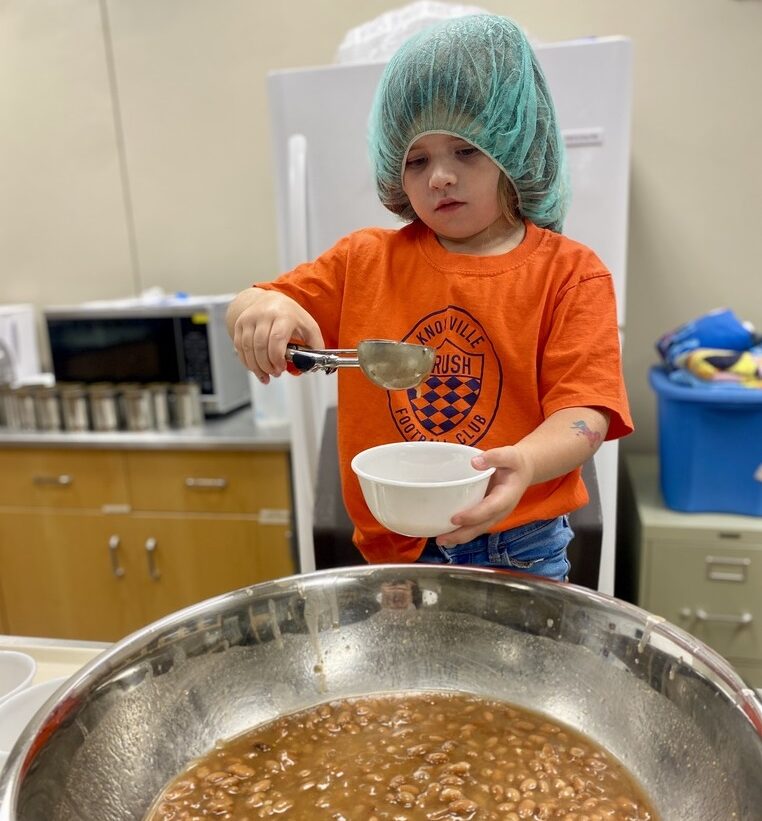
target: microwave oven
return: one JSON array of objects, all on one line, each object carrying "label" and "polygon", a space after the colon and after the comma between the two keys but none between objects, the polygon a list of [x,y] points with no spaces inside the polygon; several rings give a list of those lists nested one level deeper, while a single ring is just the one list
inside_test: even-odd
[{"label": "microwave oven", "polygon": [[47,329],[53,373],[57,382],[195,382],[199,385],[204,412],[208,415],[223,414],[249,403],[251,398],[247,372],[235,355],[225,324],[225,313],[233,294],[202,297],[173,297],[151,302],[139,299],[88,302],[81,305],[46,307],[42,311]]}]

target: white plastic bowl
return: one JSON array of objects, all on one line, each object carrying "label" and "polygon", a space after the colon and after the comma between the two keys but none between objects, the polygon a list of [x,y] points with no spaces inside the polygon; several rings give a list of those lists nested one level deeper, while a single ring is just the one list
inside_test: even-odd
[{"label": "white plastic bowl", "polygon": [[494,468],[481,471],[471,467],[471,458],[482,451],[471,446],[439,442],[399,442],[374,447],[360,452],[351,462],[352,469],[358,477],[365,501],[374,517],[389,530],[412,537],[433,537],[456,530],[450,519],[456,513],[479,502],[484,496]]},{"label": "white plastic bowl", "polygon": [[33,657],[25,653],[7,650],[0,650],[0,704],[4,703],[11,696],[27,687],[31,682],[36,672],[37,665]]},{"label": "white plastic bowl", "polygon": [[68,677],[60,677],[39,683],[21,690],[0,704],[0,761],[7,756],[24,729],[35,714],[55,691],[66,681]]}]

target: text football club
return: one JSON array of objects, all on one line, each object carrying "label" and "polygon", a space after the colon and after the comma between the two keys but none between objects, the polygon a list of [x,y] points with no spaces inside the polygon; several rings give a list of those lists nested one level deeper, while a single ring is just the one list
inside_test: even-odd
[{"label": "text football club", "polygon": [[395,424],[406,441],[432,440],[474,445],[485,435],[495,415],[502,381],[502,369],[493,347],[481,325],[466,311],[453,305],[423,318],[402,341],[432,346],[436,351],[436,361],[431,374],[418,388],[405,391],[389,392],[389,405]]}]

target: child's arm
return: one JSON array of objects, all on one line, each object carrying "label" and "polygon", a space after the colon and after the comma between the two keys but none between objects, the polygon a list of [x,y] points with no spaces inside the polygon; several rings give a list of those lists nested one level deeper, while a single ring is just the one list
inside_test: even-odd
[{"label": "child's arm", "polygon": [[271,376],[278,376],[286,369],[285,352],[287,343],[295,337],[308,346],[316,348],[324,348],[323,338],[318,325],[311,315],[294,300],[278,291],[253,287],[242,291],[231,301],[226,314],[227,329],[233,341],[234,348],[240,360],[261,381],[266,384]]},{"label": "child's arm", "polygon": [[491,449],[472,459],[475,468],[497,467],[486,496],[480,503],[453,516],[452,521],[461,527],[436,539],[439,545],[450,546],[464,543],[486,532],[490,526],[504,518],[515,508],[528,487],[563,475],[580,466],[596,452],[605,438],[609,424],[609,414],[603,410],[586,407],[565,408],[553,414],[534,430],[515,445]]}]

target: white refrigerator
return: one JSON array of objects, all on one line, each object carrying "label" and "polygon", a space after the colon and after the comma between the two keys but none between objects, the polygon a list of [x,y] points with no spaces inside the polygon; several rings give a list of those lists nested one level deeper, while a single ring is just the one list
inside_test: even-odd
[{"label": "white refrigerator", "polygon": [[[399,221],[381,206],[376,195],[366,148],[367,121],[373,94],[384,66],[381,62],[271,72],[268,85],[275,178],[280,269],[286,270],[321,253],[344,235],[363,226],[400,227]],[[572,203],[564,232],[594,249],[613,273],[618,301],[620,337],[624,339],[626,246],[629,180],[632,43],[627,37],[603,37],[534,45],[551,88],[567,149],[572,185]],[[281,380],[291,425],[293,484],[301,572],[314,570],[312,523],[315,477],[325,408],[336,402],[336,375],[313,374],[296,379],[285,377]],[[612,595],[614,580],[618,443],[608,441],[595,456],[602,508],[603,536],[599,589]]]}]

